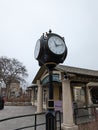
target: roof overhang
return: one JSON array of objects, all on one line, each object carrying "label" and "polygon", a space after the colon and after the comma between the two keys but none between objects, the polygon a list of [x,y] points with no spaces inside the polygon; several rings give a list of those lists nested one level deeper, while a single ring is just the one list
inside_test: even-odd
[{"label": "roof overhang", "polygon": [[[77,76],[81,75],[79,76],[85,76],[95,78],[97,79],[96,82],[98,81],[98,71],[81,68],[78,68],[74,67],[61,65],[57,65],[54,69],[57,71],[66,73],[70,74],[79,75]],[[39,70],[36,75],[33,81],[32,82],[34,85],[38,79],[39,81],[46,70],[47,72],[47,68],[43,65]]]}]

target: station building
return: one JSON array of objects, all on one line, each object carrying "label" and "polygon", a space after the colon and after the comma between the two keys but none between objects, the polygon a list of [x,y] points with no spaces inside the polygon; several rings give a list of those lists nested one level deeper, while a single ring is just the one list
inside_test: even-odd
[{"label": "station building", "polygon": [[[57,65],[54,69],[52,75],[54,98],[54,109],[56,110],[60,110],[63,114],[63,119],[62,128],[70,130],[76,130],[77,128],[77,127],[74,122],[73,113],[73,103],[75,102],[77,105],[77,107],[85,106],[90,105],[97,104],[98,102],[98,71],[85,69],[81,68],[71,67],[72,66]],[[32,91],[31,99],[32,105],[36,105],[37,107],[37,113],[39,113],[43,111],[43,107],[45,109],[47,109],[48,94],[49,76],[48,70],[47,70],[45,66],[42,66],[37,73],[35,77],[32,82],[33,85],[31,86],[30,87]]]}]

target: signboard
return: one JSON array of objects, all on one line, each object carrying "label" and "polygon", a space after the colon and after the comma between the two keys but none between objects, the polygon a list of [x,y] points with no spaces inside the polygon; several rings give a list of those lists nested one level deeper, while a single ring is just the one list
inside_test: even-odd
[{"label": "signboard", "polygon": [[60,100],[56,100],[55,102],[54,100],[54,105],[55,111],[59,111],[62,112],[62,101]]}]

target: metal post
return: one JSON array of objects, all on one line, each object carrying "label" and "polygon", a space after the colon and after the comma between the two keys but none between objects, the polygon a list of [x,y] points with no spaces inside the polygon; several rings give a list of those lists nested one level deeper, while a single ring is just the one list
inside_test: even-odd
[{"label": "metal post", "polygon": [[49,69],[49,99],[48,104],[49,102],[48,106],[49,108],[47,109],[51,110],[49,111],[54,110],[54,103],[53,96],[53,92],[54,88],[53,90],[52,77],[52,71],[53,70]]},{"label": "metal post", "polygon": [[53,94],[53,90],[52,77],[52,69],[51,68],[47,69],[49,70],[49,93],[48,106],[46,116],[46,130],[56,130],[56,122],[55,117],[54,104]]},{"label": "metal post", "polygon": [[37,118],[37,114],[35,114],[35,119],[34,130],[36,130],[36,126]]}]

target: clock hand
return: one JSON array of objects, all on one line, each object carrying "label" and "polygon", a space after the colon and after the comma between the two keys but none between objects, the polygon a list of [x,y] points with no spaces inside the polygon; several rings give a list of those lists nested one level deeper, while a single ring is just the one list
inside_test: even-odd
[{"label": "clock hand", "polygon": [[56,46],[62,46],[62,44],[56,44]]},{"label": "clock hand", "polygon": [[57,44],[57,46],[62,46],[62,44]]},{"label": "clock hand", "polygon": [[55,46],[57,46],[56,42],[55,41],[54,39]]},{"label": "clock hand", "polygon": [[58,46],[62,46],[62,44],[57,44],[55,40],[54,41],[56,48]]}]

